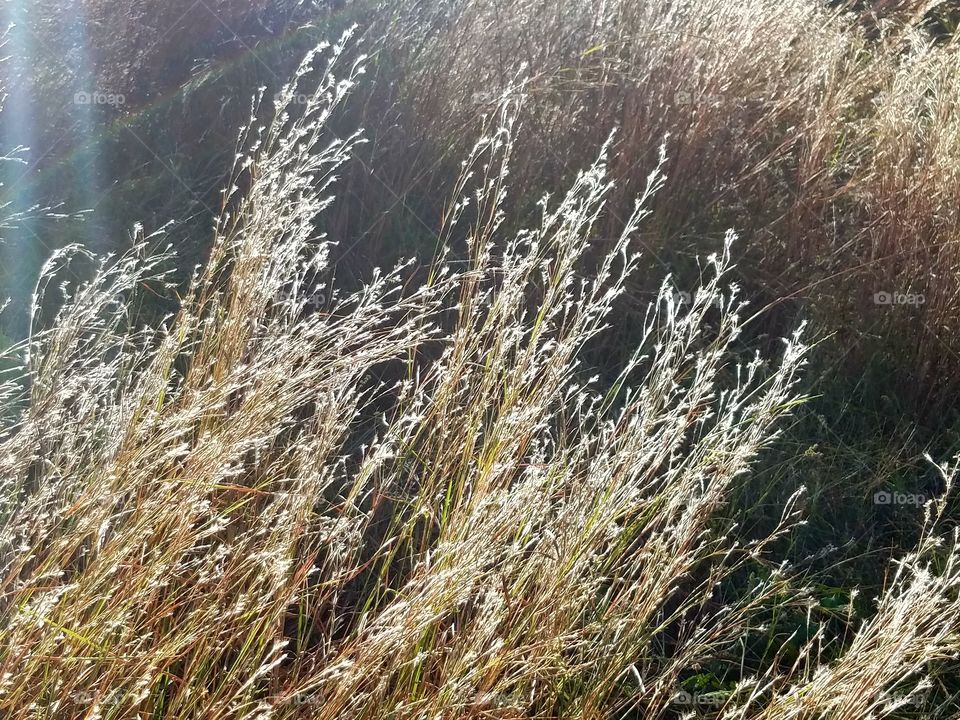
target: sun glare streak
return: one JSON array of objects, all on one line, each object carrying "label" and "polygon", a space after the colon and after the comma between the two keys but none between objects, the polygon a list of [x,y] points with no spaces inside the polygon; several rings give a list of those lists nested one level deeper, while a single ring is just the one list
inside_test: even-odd
[{"label": "sun glare streak", "polygon": [[17,217],[15,222],[7,223],[0,237],[0,280],[15,301],[0,317],[0,331],[13,335],[23,333],[26,317],[21,300],[29,298],[32,270],[43,253],[36,238],[31,210],[36,202],[30,183],[44,152],[38,146],[35,130],[37,121],[34,111],[36,89],[31,71],[38,53],[35,40],[29,29],[28,0],[14,0],[6,4],[0,16],[7,30],[3,73],[6,96],[3,112],[0,116],[0,141],[5,153],[13,152],[13,158],[0,164],[0,204],[5,206],[4,215]]},{"label": "sun glare streak", "polygon": [[[91,46],[86,29],[89,21],[82,3],[73,2],[67,12],[65,31],[75,72],[69,94],[68,113],[75,124],[75,143],[78,150],[71,164],[77,169],[80,193],[75,202],[77,211],[95,211],[103,198],[104,159],[101,153],[101,134],[98,128],[98,112],[106,105],[108,110],[115,108],[124,97],[111,89],[100,87],[91,54]],[[104,250],[97,247],[98,238],[96,215],[80,224],[81,241],[93,250]]]}]

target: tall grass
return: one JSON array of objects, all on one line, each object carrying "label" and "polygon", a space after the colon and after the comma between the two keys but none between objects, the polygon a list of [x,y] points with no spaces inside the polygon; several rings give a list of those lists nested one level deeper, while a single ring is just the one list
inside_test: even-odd
[{"label": "tall grass", "polygon": [[[404,254],[430,255],[447,188],[455,180],[478,114],[493,111],[501,94],[521,85],[530,99],[516,135],[515,185],[563,192],[615,128],[620,128],[608,168],[614,183],[597,235],[617,238],[668,134],[667,184],[651,205],[653,216],[641,234],[652,268],[631,280],[629,294],[640,298],[640,314],[663,273],[677,271],[686,291],[696,282],[695,262],[733,225],[745,236],[739,273],[751,297],[785,310],[765,317],[778,333],[794,322],[797,303],[825,329],[843,335],[841,356],[855,379],[878,357],[920,380],[899,388],[902,404],[926,420],[942,416],[956,387],[955,212],[960,203],[951,168],[958,164],[952,108],[956,108],[956,43],[928,31],[933,19],[951,14],[944,2],[773,2],[769,0],[639,3],[620,0],[482,2],[478,0],[370,2],[349,3],[332,17],[358,17],[372,42],[376,79],[345,108],[340,128],[364,125],[372,142],[356,151],[363,161],[346,170],[340,201],[324,219],[333,236],[351,240],[330,264],[361,276],[367,267]],[[126,132],[103,148],[113,174],[129,179],[127,191],[110,194],[119,214],[150,218],[172,212],[159,199],[190,187],[198,199],[188,211],[202,216],[233,138],[187,118],[216,116],[232,128],[237,96],[246,97],[249,87],[277,82],[275,74],[313,31],[303,28],[308,18],[323,24],[332,16],[326,9],[284,0],[196,5],[141,0],[128,7],[83,0],[91,52],[89,78],[58,68],[57,49],[74,54],[78,33],[66,8],[43,2],[30,14],[30,33],[51,49],[38,60],[25,57],[21,77],[54,139],[76,121],[69,112],[54,120],[44,103],[68,106],[76,89],[130,94],[125,112],[146,113],[132,127],[143,143]],[[184,182],[139,171],[156,160],[143,146],[169,149],[169,165]],[[509,200],[514,229],[535,216],[535,198],[518,191]],[[876,306],[876,293],[923,296],[921,307]],[[193,112],[170,111],[155,98],[178,91]],[[247,55],[231,72],[220,60],[231,50]],[[152,28],[161,36],[156,44],[136,42]]]},{"label": "tall grass", "polygon": [[[470,142],[466,128],[521,82],[527,96],[514,171],[517,184],[561,191],[614,129],[619,129],[609,170],[616,183],[598,235],[616,237],[645,183],[646,169],[657,162],[656,147],[669,135],[666,188],[652,203],[653,216],[641,239],[660,266],[633,279],[629,292],[646,300],[662,273],[687,267],[684,283],[694,284],[697,270],[688,258],[705,252],[728,225],[738,226],[745,238],[741,275],[752,297],[787,309],[779,323],[792,322],[797,302],[825,329],[845,335],[844,353],[855,376],[879,354],[919,381],[901,389],[903,404],[927,419],[945,412],[956,376],[955,209],[960,203],[952,169],[958,163],[952,115],[956,106],[956,42],[936,40],[924,26],[942,10],[940,3],[857,3],[834,3],[697,0],[681,3],[639,3],[614,0],[561,3],[520,0],[497,4],[457,0],[448,3],[390,2],[370,16],[371,36],[380,37],[376,82],[363,105],[363,121],[377,141],[364,152],[377,180],[350,179],[350,193],[359,199],[332,212],[331,226],[345,232],[359,218],[412,214],[429,222],[440,213],[436,201]],[[385,221],[368,230],[361,249],[373,258],[389,256],[396,243],[397,225]],[[922,305],[892,307],[875,304],[876,293],[923,296]],[[519,195],[510,210],[518,218],[531,209]],[[422,227],[409,217],[414,237]]]},{"label": "tall grass", "polygon": [[[654,169],[621,232],[596,260],[588,251],[611,191],[608,145],[558,200],[543,199],[538,223],[516,233],[505,222],[521,100],[501,101],[462,166],[430,273],[414,281],[406,264],[375,274],[356,292],[327,288],[323,312],[308,311],[332,246],[313,229],[359,136],[335,137],[328,122],[363,70],[344,59],[344,41],[310,54],[283,95],[274,121],[245,128],[207,266],[198,269],[177,313],[156,328],[137,326],[131,313],[136,294],[165,283],[169,252],[152,252],[163,237],[140,233],[131,253],[107,261],[86,285],[60,284],[61,270],[78,248],[54,255],[36,288],[34,307],[61,288],[63,309],[47,324],[37,311],[29,340],[5,354],[21,368],[0,385],[0,399],[17,414],[0,435],[0,709],[4,718],[542,718],[673,717],[691,710],[679,685],[691,671],[763,632],[771,608],[805,609],[810,598],[778,555],[778,542],[801,521],[801,494],[789,498],[773,531],[742,543],[722,509],[757,455],[776,435],[776,424],[798,402],[796,384],[807,351],[798,334],[787,339],[777,361],[731,359],[745,310],[729,280],[732,234],[708,261],[704,283],[688,306],[679,307],[669,278],[647,312],[644,332],[614,383],[602,387],[582,363],[584,346],[605,331],[612,308],[640,263],[634,236],[664,178]],[[731,718],[880,718],[917,684],[927,665],[957,652],[956,537],[941,543],[943,503],[930,503],[926,536],[917,551],[904,557],[871,619],[851,638],[832,637],[821,627],[792,663],[771,662],[758,676],[746,665],[739,685],[711,699],[715,715]],[[751,572],[750,590],[737,598],[724,594],[726,580]],[[821,661],[823,649],[840,642],[848,649],[835,662]],[[306,104],[293,100],[316,74],[323,75]],[[469,261],[456,262],[451,248],[463,242]]]}]

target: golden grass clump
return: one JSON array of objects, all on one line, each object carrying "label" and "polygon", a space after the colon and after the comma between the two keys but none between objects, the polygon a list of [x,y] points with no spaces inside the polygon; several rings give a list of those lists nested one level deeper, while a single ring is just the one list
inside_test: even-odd
[{"label": "golden grass clump", "polygon": [[[328,122],[364,69],[344,59],[346,39],[311,53],[281,96],[275,120],[245,128],[207,266],[198,270],[178,312],[154,329],[133,325],[130,310],[138,291],[166,281],[167,254],[148,251],[162,238],[140,234],[132,252],[104,263],[89,283],[63,287],[62,308],[50,324],[36,319],[28,341],[6,353],[22,365],[0,384],[0,400],[17,411],[0,436],[0,712],[5,719],[541,718],[678,717],[678,686],[686,673],[758,633],[771,603],[804,607],[810,599],[778,552],[778,542],[801,520],[802,492],[790,498],[772,532],[739,542],[722,508],[794,404],[806,349],[798,333],[786,339],[778,361],[733,359],[744,307],[730,281],[732,234],[707,262],[703,284],[688,306],[678,307],[669,278],[646,313],[645,331],[614,382],[602,387],[582,361],[584,347],[606,329],[612,308],[640,263],[633,238],[664,178],[654,169],[622,229],[591,267],[585,262],[612,189],[608,145],[558,200],[543,199],[537,224],[508,232],[506,211],[521,99],[500,101],[464,162],[429,274],[413,283],[407,265],[376,273],[356,292],[327,288],[323,312],[306,311],[332,245],[315,234],[315,219],[330,206],[336,176],[361,137],[336,138]],[[793,664],[775,664],[715,700],[715,715],[727,718],[862,718],[883,716],[898,691],[917,689],[927,664],[949,656],[958,648],[957,548],[941,542],[943,505],[931,501],[924,541],[900,565],[878,607],[835,663],[819,663],[821,648],[836,641],[822,628]],[[42,306],[74,248],[52,257],[35,292],[34,307]],[[731,600],[721,590],[733,575],[761,567],[747,594]],[[291,100],[316,73],[323,76],[307,103]],[[450,248],[462,241],[469,261],[455,262]]]}]

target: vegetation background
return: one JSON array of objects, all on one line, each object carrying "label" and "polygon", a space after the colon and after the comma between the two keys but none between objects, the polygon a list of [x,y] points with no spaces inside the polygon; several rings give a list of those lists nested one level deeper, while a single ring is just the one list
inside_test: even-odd
[{"label": "vegetation background", "polygon": [[[6,0],[0,294],[0,367],[18,375],[16,359],[43,328],[65,329],[56,283],[41,270],[65,247],[84,249],[57,271],[69,300],[97,273],[101,256],[151,257],[171,243],[177,256],[132,272],[122,323],[183,329],[162,383],[183,373],[176,412],[214,402],[186,369],[246,344],[233,327],[207,337],[186,316],[221,321],[257,304],[236,287],[234,303],[213,299],[226,277],[285,278],[272,295],[297,296],[305,287],[326,286],[302,300],[311,317],[354,318],[321,331],[284,329],[291,348],[298,333],[319,333],[305,344],[338,369],[319,342],[354,348],[357,375],[335,375],[356,397],[336,397],[338,417],[356,419],[349,437],[327,440],[330,468],[342,462],[357,485],[335,492],[327,484],[300,490],[317,502],[356,501],[358,516],[339,517],[368,542],[321,567],[331,598],[310,595],[311,631],[281,632],[309,648],[267,689],[246,680],[274,665],[266,630],[248,659],[244,647],[215,655],[204,621],[184,621],[200,641],[102,676],[132,693],[129,704],[98,711],[96,677],[65,690],[41,677],[56,666],[22,648],[38,644],[11,621],[0,631],[0,672],[27,668],[15,689],[0,694],[3,717],[960,717],[956,556],[933,537],[950,537],[957,516],[949,463],[960,452],[960,6],[948,1],[685,0]],[[399,408],[416,416],[418,392],[450,396],[438,419],[521,396],[553,423],[573,422],[537,394],[597,377],[608,408],[630,405],[619,393],[626,370],[664,317],[688,317],[691,351],[721,348],[730,362],[784,356],[782,339],[805,321],[811,346],[798,386],[800,356],[762,365],[776,401],[761,419],[732,421],[723,444],[704,430],[668,448],[685,461],[655,497],[684,497],[714,466],[719,447],[766,448],[744,476],[739,465],[689,536],[697,547],[658,545],[659,557],[691,557],[674,578],[688,600],[652,591],[641,548],[676,532],[680,515],[618,498],[613,516],[651,523],[616,551],[595,541],[621,563],[637,563],[622,579],[652,594],[610,600],[610,608],[657,608],[613,639],[572,619],[590,602],[559,609],[552,637],[520,639],[502,667],[528,663],[525,671],[463,680],[469,650],[432,655],[452,626],[480,633],[479,611],[464,607],[421,627],[406,649],[362,651],[418,564],[443,544],[396,508],[389,482],[361,489],[366,457],[343,448],[375,447],[386,435],[371,419]],[[450,276],[469,286],[471,274],[551,308],[551,283],[591,279],[624,252],[625,229],[641,256],[608,305],[587,293],[579,323],[546,325],[570,354],[527,369],[507,340],[478,332],[462,357],[500,357],[513,385],[494,373],[459,394],[440,381],[420,387],[407,400],[371,390],[370,377],[391,388],[424,358],[446,357],[426,333],[433,321],[456,337],[471,295],[460,286],[460,306],[445,306],[438,256],[452,267]],[[120,438],[85,456],[89,431],[60,435],[51,409],[42,450],[8,462],[16,503],[2,515],[13,529],[43,515],[43,483],[66,475],[47,456],[115,464]],[[477,418],[477,437],[437,438],[409,431],[415,452],[379,474],[416,477],[417,498],[441,489],[440,467],[456,477],[465,500],[485,487],[452,448],[523,435],[505,408],[500,419]],[[22,611],[44,584],[45,557],[72,558],[86,540],[54,547],[74,526],[30,530],[31,563],[2,560],[4,609]],[[556,245],[572,265],[536,280],[517,247],[494,240],[542,225],[541,199],[546,192],[570,214]],[[238,130],[270,125],[276,104],[323,138],[305,146],[318,160],[282,156],[282,125],[271,155],[249,143],[239,147],[264,173],[238,171]],[[249,231],[264,252],[286,258],[279,239],[325,235],[324,258],[260,274],[228,218],[284,218],[271,230]],[[338,662],[365,663],[387,686],[370,689],[358,678],[323,687],[324,703],[266,710],[262,699],[329,683]],[[11,389],[4,440],[12,458],[42,407],[36,384],[53,365],[43,365],[27,400]],[[320,43],[356,29],[339,53],[332,103],[317,107],[323,71],[302,71],[301,61]],[[300,400],[334,392],[331,378],[311,377],[267,416],[249,420],[293,434],[280,417],[290,414],[321,424]],[[458,523],[507,546],[520,540],[474,516],[451,512],[433,529],[441,539]],[[736,558],[721,573],[710,564],[731,550],[696,533],[714,532],[748,547],[757,537],[770,557]],[[475,189],[478,220],[453,224],[466,163],[485,182]],[[276,625],[293,622],[279,588],[310,586],[289,577],[261,590]],[[730,282],[749,303],[736,323],[713,304]],[[502,308],[495,320],[536,347],[538,326]],[[259,184],[275,159],[314,190]],[[229,482],[269,492],[277,467]],[[511,560],[484,558],[513,580],[537,572]],[[601,596],[611,572],[571,574]],[[308,532],[292,556],[314,559],[324,545]],[[198,658],[236,669],[222,687]],[[532,463],[536,432],[515,459],[517,473]],[[74,558],[57,566],[81,578],[93,572]],[[675,400],[663,407],[700,413],[699,400]],[[167,466],[129,469],[131,478],[172,472]],[[733,364],[717,364],[714,379],[731,382]],[[414,258],[401,277],[377,270]],[[566,642],[562,663],[541,644]],[[171,607],[203,603],[170,591]],[[569,446],[608,457],[580,436]],[[469,704],[443,682],[471,687]],[[53,628],[70,639],[81,631],[63,621]],[[287,345],[250,345],[269,358]],[[359,321],[376,297],[383,314]],[[88,590],[91,605],[103,601],[106,586]],[[580,173],[594,167],[598,196]],[[113,648],[110,633],[86,645]]]}]

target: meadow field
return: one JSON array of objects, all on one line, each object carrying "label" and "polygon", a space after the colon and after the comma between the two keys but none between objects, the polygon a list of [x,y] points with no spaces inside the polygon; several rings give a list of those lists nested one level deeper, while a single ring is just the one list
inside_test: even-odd
[{"label": "meadow field", "polygon": [[940,0],[4,0],[0,137],[0,720],[879,720],[960,719],[960,402],[960,3]]}]

